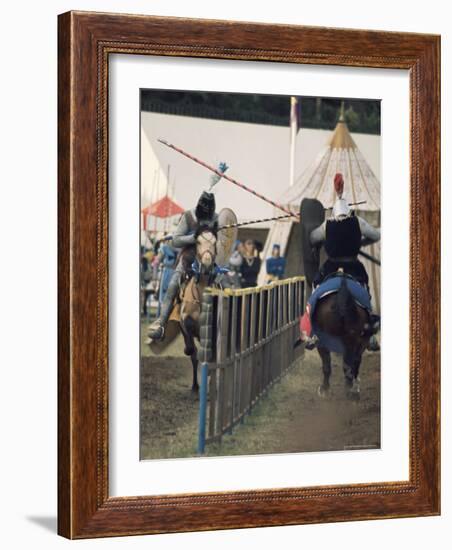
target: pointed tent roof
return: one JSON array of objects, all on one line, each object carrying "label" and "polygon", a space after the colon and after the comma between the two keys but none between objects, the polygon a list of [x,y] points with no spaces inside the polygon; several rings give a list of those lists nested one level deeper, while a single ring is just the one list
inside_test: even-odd
[{"label": "pointed tent roof", "polygon": [[333,134],[310,166],[295,180],[294,185],[287,189],[282,198],[282,202],[298,211],[301,200],[306,197],[319,199],[326,208],[332,207],[335,200],[335,194],[333,184],[334,175],[338,172],[343,174],[345,184],[344,189],[344,196],[351,202],[367,201],[358,207],[360,211],[380,211],[380,183],[372,171],[353,139],[349,131],[342,112]]},{"label": "pointed tent roof", "polygon": [[175,202],[166,194],[164,197],[142,209],[141,208],[142,220],[142,226],[145,231],[148,227],[148,216],[153,216],[156,218],[167,219],[172,217],[183,213],[184,209]]},{"label": "pointed tent roof", "polygon": [[[347,127],[342,109],[337,125],[331,136],[314,161],[295,181],[293,186],[289,187],[279,201],[293,211],[298,212],[303,198],[318,198],[326,208],[331,208],[336,198],[333,182],[336,173],[341,172],[344,178],[344,196],[351,202],[367,201],[357,207],[357,211],[364,217],[372,217],[380,211],[380,183],[356,145]],[[264,247],[264,257],[268,256],[274,243],[280,244],[282,255],[287,254],[290,235],[295,223],[291,220],[276,222],[271,228]],[[369,275],[369,283],[375,310],[379,312],[380,290],[380,271],[375,264],[361,258]],[[380,242],[370,246],[367,252],[376,258],[380,258]],[[259,275],[258,283],[263,285],[266,275],[264,261]]]},{"label": "pointed tent roof", "polygon": [[150,215],[155,216],[159,218],[165,218],[174,216],[183,213],[184,209],[176,203],[170,198],[166,194],[164,197],[152,204],[151,204],[144,208],[142,210],[143,215]]}]

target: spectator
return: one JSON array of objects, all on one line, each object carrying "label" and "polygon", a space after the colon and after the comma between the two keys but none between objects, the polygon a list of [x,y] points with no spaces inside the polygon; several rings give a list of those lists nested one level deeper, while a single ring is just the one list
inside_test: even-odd
[{"label": "spectator", "polygon": [[286,259],[280,255],[280,244],[274,244],[272,249],[272,253],[271,257],[267,258],[266,263],[266,267],[267,277],[266,282],[269,283],[273,281],[282,279],[284,277],[284,273],[286,265]]},{"label": "spectator", "polygon": [[228,274],[228,282],[231,288],[241,288],[241,274],[240,270],[243,262],[243,258],[241,253],[241,249],[243,248],[241,241],[237,240],[234,244],[233,251],[229,259],[228,263],[228,267],[230,270]]},{"label": "spectator", "polygon": [[242,254],[242,263],[240,268],[242,288],[253,287],[257,286],[257,280],[261,265],[261,260],[257,254],[255,242],[251,239],[247,239],[244,244]]},{"label": "spectator", "polygon": [[140,276],[141,283],[141,301],[142,313],[145,317],[147,314],[147,302],[150,295],[153,291],[148,287],[152,279],[152,271],[150,268],[150,263],[146,255],[144,247],[141,247],[141,277]]}]

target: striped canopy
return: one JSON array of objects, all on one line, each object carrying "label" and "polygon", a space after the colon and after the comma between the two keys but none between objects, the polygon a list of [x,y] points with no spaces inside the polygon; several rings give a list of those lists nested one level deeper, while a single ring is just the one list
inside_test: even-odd
[{"label": "striped canopy", "polygon": [[181,214],[185,211],[183,208],[166,195],[164,197],[157,201],[149,205],[141,210],[142,216],[142,228],[146,231],[148,228],[148,217],[151,217],[163,219],[168,219]]},{"label": "striped canopy", "polygon": [[366,202],[358,207],[360,211],[376,212],[380,210],[380,184],[350,134],[346,123],[342,115],[331,137],[319,153],[314,161],[295,181],[293,186],[289,187],[282,197],[282,202],[297,210],[303,197],[319,199],[326,208],[332,208],[336,197],[333,182],[335,174],[341,172],[344,178],[344,196],[348,201],[354,203],[364,201]]}]

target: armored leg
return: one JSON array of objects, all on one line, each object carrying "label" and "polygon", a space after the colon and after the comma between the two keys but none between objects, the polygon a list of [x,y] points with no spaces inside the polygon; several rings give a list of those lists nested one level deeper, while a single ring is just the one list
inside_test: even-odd
[{"label": "armored leg", "polygon": [[[370,351],[380,351],[380,346],[376,337],[376,335],[380,329],[380,316],[371,312],[369,314],[369,331],[370,335],[369,342],[367,349]],[[370,296],[371,296],[370,292],[369,281],[367,273],[364,267],[360,262],[365,277],[363,277],[362,281],[366,288]]]},{"label": "armored leg", "polygon": [[300,323],[300,343],[304,343],[306,349],[310,350],[314,349],[317,345],[319,340],[315,334],[311,336],[312,329],[310,317],[310,307],[308,304],[306,311],[303,316]]},{"label": "armored leg", "polygon": [[179,290],[181,275],[180,271],[176,270],[173,274],[170,280],[167,291],[162,303],[160,317],[151,324],[148,329],[148,336],[153,340],[163,340],[165,328],[172,310],[174,300]]},{"label": "armored leg", "polygon": [[369,330],[370,334],[369,343],[367,347],[368,351],[380,351],[380,346],[376,337],[376,335],[380,329],[380,316],[371,312],[369,315]]},{"label": "armored leg", "polygon": [[371,331],[372,333],[370,337],[369,342],[367,349],[370,351],[380,351],[380,346],[376,337],[377,332],[380,330],[380,316],[374,313],[370,314],[370,319]]}]

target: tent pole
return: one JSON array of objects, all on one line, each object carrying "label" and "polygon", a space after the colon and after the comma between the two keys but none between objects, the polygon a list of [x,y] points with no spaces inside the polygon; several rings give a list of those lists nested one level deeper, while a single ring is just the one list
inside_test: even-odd
[{"label": "tent pole", "polygon": [[297,112],[298,105],[298,101],[295,96],[291,96],[290,103],[290,156],[289,160],[290,164],[289,167],[289,187],[293,186],[295,179],[295,153],[296,137],[298,129]]}]

